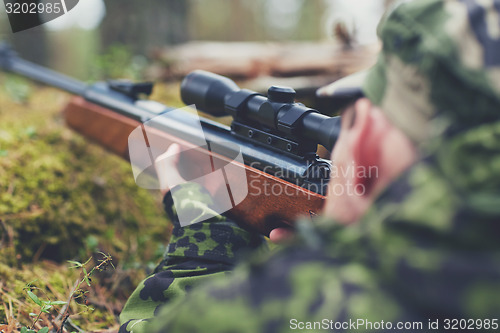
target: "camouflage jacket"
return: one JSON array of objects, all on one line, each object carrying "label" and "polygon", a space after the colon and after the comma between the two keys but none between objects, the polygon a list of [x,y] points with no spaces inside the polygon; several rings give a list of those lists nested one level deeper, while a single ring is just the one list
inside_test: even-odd
[{"label": "camouflage jacket", "polygon": [[[257,248],[261,240],[224,219],[174,229],[167,255],[154,274],[143,281],[128,301],[121,316],[121,332],[259,332],[320,331],[326,329],[338,331],[428,331],[430,327],[442,332],[461,320],[483,319],[472,324],[476,330],[496,331],[500,317],[500,188],[500,123],[494,123],[457,135],[452,139],[428,147],[422,158],[405,172],[384,191],[361,221],[357,225],[345,227],[328,220],[302,221],[301,241],[271,253],[261,253],[235,266],[231,273],[224,273],[232,268],[236,257],[246,250]],[[201,200],[193,198],[196,203],[190,209],[200,209]],[[191,194],[200,190],[191,185]]]}]

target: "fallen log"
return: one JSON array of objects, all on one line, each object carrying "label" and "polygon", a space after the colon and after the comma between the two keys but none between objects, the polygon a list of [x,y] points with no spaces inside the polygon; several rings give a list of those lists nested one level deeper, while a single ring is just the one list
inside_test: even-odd
[{"label": "fallen log", "polygon": [[273,43],[253,42],[191,42],[177,46],[164,48],[153,53],[154,64],[149,71],[150,76],[156,79],[166,80],[179,79],[195,69],[202,69],[237,79],[246,80],[264,76],[271,77],[283,77],[312,76],[318,78],[322,76],[333,77],[341,77],[370,66],[374,63],[379,46],[377,45],[346,47],[333,42],[314,43],[310,42]]}]

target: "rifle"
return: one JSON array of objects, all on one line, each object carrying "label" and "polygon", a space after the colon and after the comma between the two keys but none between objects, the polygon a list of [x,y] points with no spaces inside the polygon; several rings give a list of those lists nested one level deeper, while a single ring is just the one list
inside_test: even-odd
[{"label": "rifle", "polygon": [[[182,111],[164,121],[157,121],[159,115],[170,115],[174,109],[141,97],[152,93],[153,83],[134,83],[126,81],[110,81],[87,84],[22,59],[5,43],[0,48],[0,68],[60,89],[75,95],[63,110],[63,116],[67,125],[77,132],[129,161],[128,139],[131,133],[145,124],[154,124],[148,133],[149,141],[161,140],[165,144],[176,143],[219,161],[217,165],[231,163],[245,170],[247,183],[238,185],[248,187],[248,194],[243,201],[233,207],[227,214],[244,225],[265,235],[286,221],[292,221],[301,215],[315,215],[322,207],[331,168],[331,162],[318,157],[316,151],[319,144],[331,151],[340,131],[340,117],[329,117],[294,101],[295,90],[285,87],[270,87],[267,97],[252,91],[240,88],[228,78],[202,71],[195,71],[187,75],[181,85],[181,98],[186,105],[195,104],[198,109],[213,116],[229,115],[233,117],[231,127],[226,126],[203,117],[199,119],[207,145],[198,147],[193,145],[199,138],[193,136],[194,129],[190,127],[193,115]],[[244,164],[233,161],[234,152],[227,149],[215,149],[220,141],[228,142],[239,148]],[[146,172],[152,173],[152,165]]]}]

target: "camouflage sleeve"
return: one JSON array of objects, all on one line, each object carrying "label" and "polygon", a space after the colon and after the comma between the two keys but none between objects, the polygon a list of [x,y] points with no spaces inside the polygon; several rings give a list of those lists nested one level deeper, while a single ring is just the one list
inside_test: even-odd
[{"label": "camouflage sleeve", "polygon": [[120,316],[121,327],[119,332],[146,332],[145,327],[146,322],[156,315],[160,307],[184,296],[189,289],[211,277],[223,274],[231,269],[238,258],[253,250],[263,247],[264,240],[261,236],[248,232],[223,216],[214,214],[210,195],[200,185],[193,183],[186,183],[173,189],[177,197],[183,198],[183,203],[176,208],[186,210],[193,216],[193,220],[198,219],[205,214],[213,217],[203,222],[181,227],[177,218],[177,213],[170,192],[165,196],[164,201],[165,208],[174,225],[171,238],[163,260],[155,270],[153,274],[140,283],[127,302]]},{"label": "camouflage sleeve", "polygon": [[[243,333],[248,332],[275,333],[296,331],[317,332],[324,330],[339,331],[350,331],[335,328],[333,321],[347,321],[351,318],[366,318],[368,314],[370,320],[393,318],[394,300],[386,295],[371,269],[350,258],[332,258],[326,255],[324,250],[314,245],[301,245],[297,244],[265,257],[253,258],[249,263],[241,264],[229,275],[212,280],[209,284],[201,286],[181,300],[162,309],[157,318],[148,325],[148,332],[215,332],[220,333],[238,332]],[[368,313],[367,309],[377,309]],[[314,235],[310,240],[314,241]]]}]

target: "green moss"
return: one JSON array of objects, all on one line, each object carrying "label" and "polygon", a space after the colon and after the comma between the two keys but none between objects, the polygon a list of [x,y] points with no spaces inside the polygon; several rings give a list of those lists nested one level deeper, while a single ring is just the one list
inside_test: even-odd
[{"label": "green moss", "polygon": [[[114,313],[97,305],[94,312],[86,312],[84,306],[73,303],[71,307],[71,319],[86,331],[117,327],[116,315],[137,284],[147,273],[145,268],[152,269],[164,251],[169,234],[169,225],[162,208],[159,193],[141,189],[135,184],[129,164],[65,127],[60,113],[71,96],[54,89],[39,87],[15,77],[0,74],[0,304],[0,325],[7,323],[7,314],[12,313],[16,324],[30,325],[29,312],[37,312],[37,307],[29,298],[24,290],[27,283],[36,280],[33,285],[39,288],[34,291],[41,299],[66,301],[79,274],[77,270],[67,268],[66,260],[76,258],[83,261],[98,250],[112,254],[114,265],[119,265],[119,269],[98,274],[93,279],[89,295],[105,295],[106,302],[114,305]],[[178,84],[156,86],[153,98],[171,106],[182,107],[178,95]]]},{"label": "green moss", "polygon": [[[85,139],[64,126],[60,112],[69,98],[67,94],[48,88],[18,89],[24,91],[33,91],[22,103],[10,97],[7,91],[0,89],[0,193],[0,219],[13,231],[15,251],[23,261],[44,258],[60,261],[76,257],[86,257],[92,250],[100,249],[127,263],[137,260],[153,262],[158,259],[158,250],[168,237],[167,221],[161,208],[159,195],[140,188],[135,184],[129,164]],[[168,96],[173,96],[172,87],[159,90]]]}]

